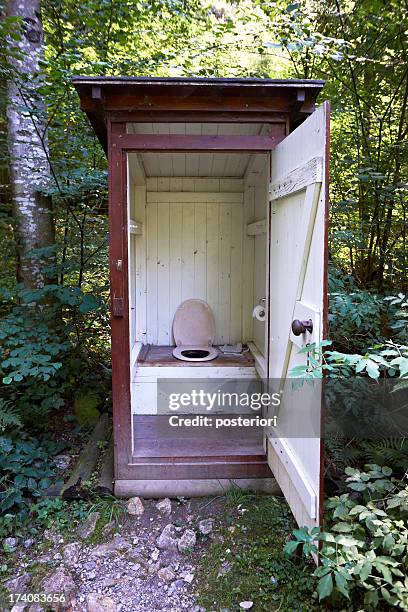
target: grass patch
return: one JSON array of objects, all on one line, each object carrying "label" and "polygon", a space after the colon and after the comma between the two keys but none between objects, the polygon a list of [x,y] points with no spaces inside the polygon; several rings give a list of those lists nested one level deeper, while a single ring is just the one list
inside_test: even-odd
[{"label": "grass patch", "polygon": [[[270,496],[252,494],[238,489],[227,494],[226,501],[226,525],[208,547],[200,562],[198,570],[199,604],[210,610],[226,608],[232,611],[241,610],[239,603],[246,600],[254,601],[253,611],[299,611],[322,610],[313,596],[316,580],[310,575],[314,567],[304,561],[287,557],[283,551],[283,547],[295,525],[286,502],[282,499]],[[219,575],[220,569],[226,573]]]},{"label": "grass patch", "polygon": [[112,521],[115,523],[116,527],[119,526],[121,520],[126,513],[126,509],[122,500],[109,495],[105,495],[94,498],[89,508],[89,513],[94,512],[99,512],[100,515],[94,532],[87,541],[88,544],[98,544],[105,540],[103,532],[105,526]]}]

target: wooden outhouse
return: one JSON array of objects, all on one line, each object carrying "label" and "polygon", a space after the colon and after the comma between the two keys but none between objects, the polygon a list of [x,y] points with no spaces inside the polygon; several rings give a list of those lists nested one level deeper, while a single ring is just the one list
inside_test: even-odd
[{"label": "wooden outhouse", "polygon": [[[320,434],[303,437],[299,427],[295,437],[277,427],[242,429],[227,428],[194,430],[182,435],[166,426],[158,411],[161,379],[182,385],[186,379],[251,381],[255,379],[285,381],[293,366],[308,362],[308,343],[318,343],[325,337],[327,322],[327,228],[329,133],[329,104],[316,108],[316,99],[323,86],[323,81],[212,78],[76,77],[74,83],[83,108],[109,158],[109,201],[113,411],[115,452],[115,491],[117,495],[182,496],[210,494],[224,490],[233,483],[242,487],[264,488],[275,476],[299,524],[318,525],[321,511],[321,479],[322,446]],[[233,355],[218,350],[218,358],[202,361],[183,361],[173,357],[175,313],[186,300],[207,304],[213,315],[212,346],[243,344],[246,350]],[[280,420],[297,424],[300,416],[293,405],[280,405]],[[320,398],[315,396],[309,410],[320,421]]]}]

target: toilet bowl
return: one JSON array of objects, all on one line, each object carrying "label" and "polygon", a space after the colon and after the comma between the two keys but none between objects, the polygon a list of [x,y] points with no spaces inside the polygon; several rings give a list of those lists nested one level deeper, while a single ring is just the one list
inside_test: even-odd
[{"label": "toilet bowl", "polygon": [[218,356],[218,352],[216,348],[212,346],[215,336],[215,321],[213,313],[210,307],[205,301],[197,299],[189,299],[180,304],[176,311],[173,322],[173,331],[176,347],[173,351],[173,356],[180,360],[196,362],[208,361],[214,359]]}]

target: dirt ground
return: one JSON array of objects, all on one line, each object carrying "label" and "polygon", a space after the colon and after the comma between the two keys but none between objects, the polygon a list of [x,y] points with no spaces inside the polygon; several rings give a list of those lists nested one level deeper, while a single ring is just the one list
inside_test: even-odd
[{"label": "dirt ground", "polygon": [[217,526],[222,522],[223,510],[222,498],[183,500],[155,500],[139,500],[123,503],[124,510],[117,519],[100,526],[100,516],[93,512],[73,533],[63,535],[48,529],[37,542],[24,541],[18,544],[15,553],[16,574],[3,585],[10,592],[14,591],[16,602],[19,593],[53,597],[62,594],[64,601],[32,602],[23,596],[18,603],[7,608],[16,612],[66,609],[79,612],[100,612],[104,610],[135,612],[166,611],[176,612],[184,610],[195,612],[205,609],[196,604],[197,579],[196,574],[197,562],[209,543],[217,539]]}]

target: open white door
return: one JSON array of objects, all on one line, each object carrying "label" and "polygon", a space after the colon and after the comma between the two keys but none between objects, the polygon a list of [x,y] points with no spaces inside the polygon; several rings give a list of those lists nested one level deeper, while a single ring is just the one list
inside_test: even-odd
[{"label": "open white door", "polygon": [[[313,387],[305,384],[294,393],[290,372],[294,366],[307,363],[308,353],[299,354],[299,350],[308,344],[321,342],[325,331],[326,311],[327,238],[326,233],[328,172],[329,105],[325,103],[275,148],[271,158],[270,213],[269,312],[268,377],[273,387],[279,386],[284,391],[277,418],[277,427],[266,430],[266,444],[269,464],[300,526],[317,526],[320,520],[322,488],[321,483],[322,446],[320,433],[321,413],[321,392],[319,383]],[[295,335],[291,329],[294,320],[311,323],[313,330]]]}]

